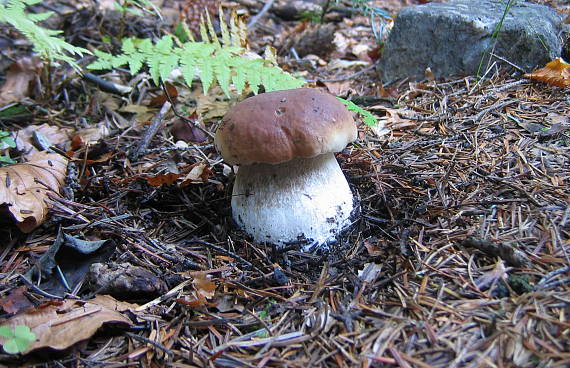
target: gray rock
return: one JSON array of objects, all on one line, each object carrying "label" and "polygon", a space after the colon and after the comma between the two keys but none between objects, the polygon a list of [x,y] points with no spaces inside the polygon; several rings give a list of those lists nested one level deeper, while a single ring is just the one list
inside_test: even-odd
[{"label": "gray rock", "polygon": [[[425,68],[430,67],[437,77],[457,75],[470,75],[483,74],[488,64],[490,51],[522,68],[528,72],[560,55],[561,49],[562,17],[549,7],[522,1],[516,3],[507,14],[496,38],[492,36],[504,14],[506,1],[494,0],[457,0],[446,3],[433,3],[405,8],[397,16],[394,27],[385,46],[384,53],[379,66],[380,76],[385,83],[400,78],[424,79]],[[498,59],[492,58],[502,65],[507,65]]]}]

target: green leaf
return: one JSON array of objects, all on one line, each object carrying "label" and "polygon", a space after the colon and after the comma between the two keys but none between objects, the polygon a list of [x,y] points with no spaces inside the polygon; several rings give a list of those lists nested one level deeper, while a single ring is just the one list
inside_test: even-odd
[{"label": "green leaf", "polygon": [[350,101],[337,97],[337,99],[347,106],[347,109],[356,113],[363,118],[363,122],[368,125],[370,126],[374,126],[378,124],[378,120],[368,111]]},{"label": "green leaf", "polygon": [[0,156],[0,163],[3,164],[14,164],[18,162],[7,156]]},{"label": "green leaf", "polygon": [[[305,82],[295,78],[278,67],[275,60],[273,49],[269,48],[266,54],[267,59],[257,58],[252,59],[246,47],[245,26],[233,11],[230,20],[230,30],[226,24],[221,26],[222,34],[222,44],[218,40],[209,16],[206,12],[206,19],[202,18],[201,27],[202,42],[188,41],[181,46],[175,45],[173,37],[169,35],[164,36],[154,43],[149,39],[141,39],[128,38],[123,40],[120,54],[113,55],[100,51],[94,53],[99,59],[87,67],[91,69],[103,69],[116,67],[128,64],[131,73],[137,73],[142,67],[146,66],[154,82],[158,85],[160,81],[168,78],[173,69],[180,67],[185,82],[191,87],[195,74],[199,77],[205,94],[216,82],[226,95],[230,95],[232,82],[237,92],[241,94],[249,86],[254,93],[258,93],[259,86],[263,85],[267,91],[282,89],[289,89],[302,86]],[[220,20],[224,21],[225,17],[221,16]]]},{"label": "green leaf", "polygon": [[75,68],[79,70],[79,67],[71,56],[81,56],[85,53],[90,54],[86,49],[74,46],[68,43],[63,38],[57,37],[63,32],[58,30],[50,30],[35,23],[48,19],[53,13],[52,12],[36,13],[27,13],[25,7],[42,2],[35,0],[9,0],[3,2],[6,6],[0,6],[0,21],[11,25],[29,40],[31,41],[33,48],[41,57],[50,61],[63,61]]},{"label": "green leaf", "polygon": [[28,349],[30,343],[36,339],[36,335],[32,332],[28,326],[22,325],[17,325],[13,330],[5,326],[0,327],[0,336],[7,338],[9,339],[3,343],[3,348],[7,354],[17,354],[23,352]]},{"label": "green leaf", "polygon": [[13,138],[8,136],[9,137],[2,137],[0,141],[4,144],[8,146],[9,147],[15,148],[16,147],[16,143],[14,139]]},{"label": "green leaf", "polygon": [[179,57],[177,54],[173,53],[170,55],[164,56],[161,61],[160,70],[160,75],[162,79],[163,80],[167,79],[169,75],[172,71],[174,68],[178,67],[179,63]]},{"label": "green leaf", "polygon": [[12,329],[6,326],[0,326],[0,337],[8,338],[12,338],[14,337],[14,333]]},{"label": "green leaf", "polygon": [[152,55],[148,61],[147,59],[147,63],[149,67],[149,70],[151,77],[156,85],[159,85],[160,79],[160,69],[161,59],[162,55],[157,53],[157,54]]},{"label": "green leaf", "polygon": [[204,61],[199,65],[200,79],[201,81],[204,94],[206,94],[210,87],[214,79],[214,73],[212,63],[208,61],[204,62]]}]

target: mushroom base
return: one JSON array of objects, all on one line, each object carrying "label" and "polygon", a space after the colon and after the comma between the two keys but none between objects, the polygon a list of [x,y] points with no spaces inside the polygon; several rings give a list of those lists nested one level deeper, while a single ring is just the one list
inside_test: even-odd
[{"label": "mushroom base", "polygon": [[351,225],[350,217],[354,207],[352,192],[333,154],[329,153],[309,159],[298,159],[277,165],[263,164],[241,165],[238,171],[234,185],[232,199],[232,215],[237,224],[258,242],[268,242],[282,246],[292,243],[303,243],[305,250],[317,245],[329,243],[344,229]]}]

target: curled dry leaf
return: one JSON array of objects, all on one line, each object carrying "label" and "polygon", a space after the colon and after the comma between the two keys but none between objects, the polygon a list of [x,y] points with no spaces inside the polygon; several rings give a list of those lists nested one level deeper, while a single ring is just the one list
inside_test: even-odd
[{"label": "curled dry leaf", "polygon": [[17,149],[27,154],[35,153],[39,152],[35,145],[34,133],[39,133],[49,141],[53,145],[62,145],[69,141],[69,129],[52,126],[46,123],[39,125],[31,125],[16,132],[15,139]]},{"label": "curled dry leaf", "polygon": [[547,63],[545,67],[534,71],[531,73],[524,74],[524,77],[528,78],[532,80],[536,80],[550,85],[559,87],[566,88],[570,85],[570,65],[561,58],[557,58],[549,63]]},{"label": "curled dry leaf", "polygon": [[[20,325],[28,326],[36,336],[36,340],[31,343],[23,353],[25,354],[33,350],[47,347],[58,350],[62,350],[90,337],[105,323],[114,323],[128,326],[132,325],[131,320],[119,312],[136,309],[136,305],[120,302],[109,296],[100,296],[88,301],[74,300],[67,300],[60,302],[54,302],[17,315],[2,322],[2,326],[14,327]],[[4,344],[5,338],[0,337],[0,344]]]},{"label": "curled dry leaf", "polygon": [[29,232],[44,222],[48,212],[49,206],[46,202],[49,193],[58,194],[65,180],[68,161],[58,154],[40,152],[29,156],[29,162],[0,168],[0,207],[6,206],[8,211],[16,222],[18,227],[24,232]]}]

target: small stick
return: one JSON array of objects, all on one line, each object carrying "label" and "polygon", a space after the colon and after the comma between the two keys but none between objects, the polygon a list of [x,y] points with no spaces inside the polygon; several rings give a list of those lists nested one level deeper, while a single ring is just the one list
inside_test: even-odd
[{"label": "small stick", "polygon": [[477,114],[466,118],[467,120],[471,120],[475,122],[478,122],[483,116],[492,111],[501,109],[502,108],[512,104],[516,102],[515,100],[509,100],[505,101],[500,101],[484,109]]},{"label": "small stick", "polygon": [[140,142],[128,155],[129,159],[132,161],[136,160],[140,155],[141,153],[145,151],[153,137],[155,136],[158,131],[161,124],[166,114],[171,106],[170,102],[166,101],[157,115],[153,119],[151,124],[147,130],[144,134]]},{"label": "small stick", "polygon": [[35,292],[45,297],[51,298],[54,299],[61,300],[65,299],[63,297],[51,294],[44,291],[35,285],[23,275],[19,275],[22,280],[27,285]]},{"label": "small stick", "polygon": [[83,78],[87,81],[92,83],[99,87],[102,91],[122,95],[127,94],[131,92],[133,88],[126,86],[120,85],[113,83],[107,81],[91,73],[83,73]]},{"label": "small stick", "polygon": [[152,345],[161,350],[165,353],[171,357],[175,354],[170,350],[160,343],[142,336],[140,336],[130,332],[126,332],[126,335],[132,338]]},{"label": "small stick", "polygon": [[247,25],[247,29],[252,29],[255,24],[263,17],[266,12],[270,9],[274,2],[274,0],[268,0],[263,7],[256,15],[251,18]]},{"label": "small stick", "polygon": [[515,64],[505,58],[493,53],[490,53],[490,55],[508,64],[522,73],[526,73],[525,72],[522,68]]},{"label": "small stick", "polygon": [[221,247],[220,247],[208,242],[196,239],[192,240],[188,240],[183,243],[190,245],[189,244],[193,243],[203,245],[214,250],[231,257],[236,259],[244,263],[255,270],[263,275],[265,273],[264,272],[254,265],[248,261],[236,254],[232,252]]},{"label": "small stick", "polygon": [[[535,285],[534,289],[535,291],[549,286],[557,282],[549,282],[552,278],[560,274],[570,271],[570,266],[560,268],[551,272],[547,274]],[[561,281],[565,281],[567,280],[563,280]]]}]

